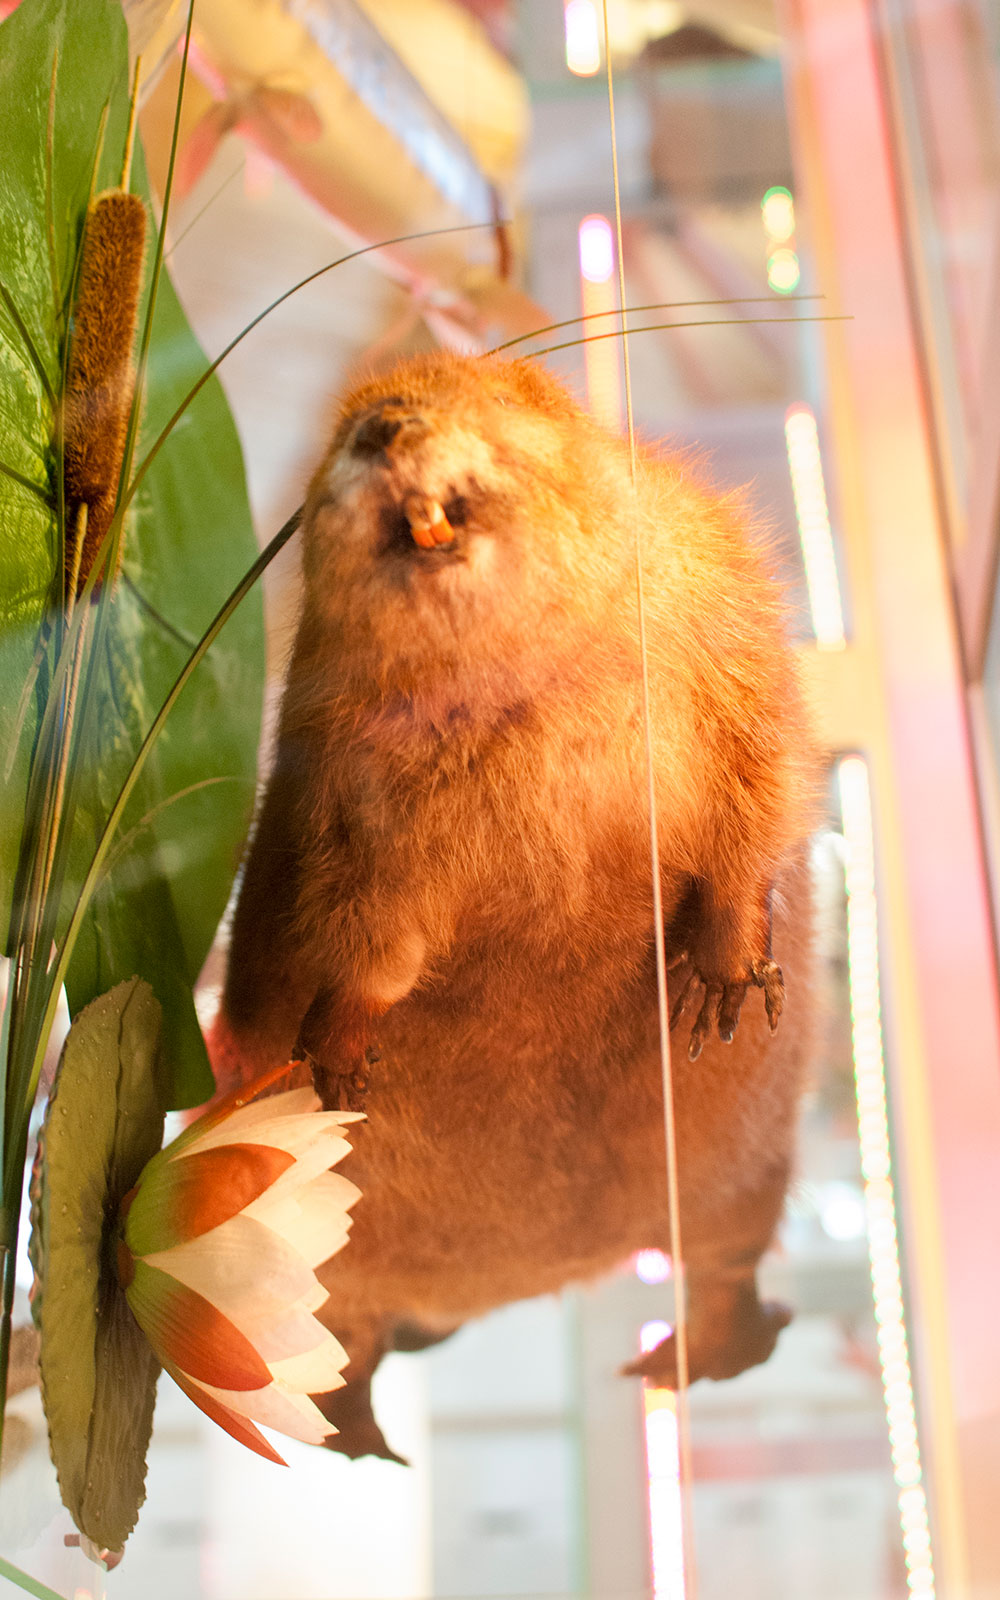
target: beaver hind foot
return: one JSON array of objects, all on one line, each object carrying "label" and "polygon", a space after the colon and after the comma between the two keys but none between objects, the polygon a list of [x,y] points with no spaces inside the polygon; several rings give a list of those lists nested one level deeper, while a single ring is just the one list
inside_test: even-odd
[{"label": "beaver hind foot", "polygon": [[405,1466],[411,1463],[390,1447],[373,1413],[371,1385],[375,1371],[384,1354],[394,1351],[418,1352],[449,1339],[462,1324],[442,1328],[426,1326],[411,1318],[390,1319],[379,1328],[366,1327],[363,1331],[353,1330],[338,1335],[352,1353],[345,1384],[336,1390],[311,1397],[321,1412],[337,1431],[325,1443],[325,1448],[353,1459],[370,1455]]},{"label": "beaver hind foot", "polygon": [[[740,1285],[732,1294],[725,1314],[714,1318],[711,1326],[702,1319],[692,1327],[688,1356],[688,1383],[707,1378],[719,1381],[734,1377],[754,1366],[766,1362],[774,1351],[780,1333],[792,1320],[792,1311],[781,1302],[761,1302],[754,1283]],[[679,1386],[676,1336],[673,1330],[653,1349],[620,1369],[622,1376],[642,1376],[651,1386],[676,1390]]]}]

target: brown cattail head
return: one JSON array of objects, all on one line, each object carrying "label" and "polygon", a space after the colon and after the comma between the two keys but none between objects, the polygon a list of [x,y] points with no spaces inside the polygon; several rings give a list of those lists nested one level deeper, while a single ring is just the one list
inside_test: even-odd
[{"label": "brown cattail head", "polygon": [[[115,189],[97,196],[90,206],[85,224],[65,399],[64,432],[64,472],[68,516],[66,547],[67,583],[76,570],[76,595],[81,591],[113,515],[135,383],[132,355],[145,249],[146,211],[139,196]],[[83,551],[75,550],[73,533],[81,506],[87,507]]]}]

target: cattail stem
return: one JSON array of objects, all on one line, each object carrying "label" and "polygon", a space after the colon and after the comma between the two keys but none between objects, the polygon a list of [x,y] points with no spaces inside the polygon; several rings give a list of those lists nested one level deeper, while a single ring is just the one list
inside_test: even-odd
[{"label": "cattail stem", "polygon": [[49,821],[48,834],[43,855],[36,860],[36,869],[32,885],[28,947],[30,954],[47,960],[47,952],[38,952],[39,932],[50,885],[63,816],[63,807],[76,712],[76,706],[83,659],[88,617],[87,612],[82,618],[76,640],[70,676],[66,687],[60,739],[57,753],[53,787],[47,806]]},{"label": "cattail stem", "polygon": [[84,615],[76,640],[72,669],[66,693],[66,701],[52,810],[52,824],[50,829],[38,897],[39,908],[43,905],[50,886],[53,866],[62,821],[63,805],[76,710],[76,705],[83,658],[88,613]]},{"label": "cattail stem", "polygon": [[137,56],[135,65],[132,92],[129,109],[129,117],[127,129],[120,186],[121,190],[126,191],[130,188],[131,167],[133,154],[137,112],[137,102],[141,63],[141,56]]}]

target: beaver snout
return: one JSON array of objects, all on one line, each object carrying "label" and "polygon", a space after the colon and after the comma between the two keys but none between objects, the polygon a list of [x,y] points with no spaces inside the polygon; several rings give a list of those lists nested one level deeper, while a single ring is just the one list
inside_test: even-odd
[{"label": "beaver snout", "polygon": [[408,445],[426,437],[429,431],[428,424],[419,414],[408,409],[407,402],[401,399],[390,398],[382,401],[361,416],[351,446],[352,454],[366,458],[389,453],[403,445]]}]

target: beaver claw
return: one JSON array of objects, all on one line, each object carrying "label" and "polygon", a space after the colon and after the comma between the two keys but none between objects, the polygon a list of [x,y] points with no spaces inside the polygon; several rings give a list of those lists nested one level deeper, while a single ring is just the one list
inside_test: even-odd
[{"label": "beaver claw", "polygon": [[782,971],[776,962],[769,958],[752,964],[751,971],[753,984],[764,989],[765,1008],[771,1032],[774,1033],[784,1005],[784,983]]},{"label": "beaver claw", "polygon": [[[704,992],[700,1008],[692,1027],[688,1049],[688,1058],[693,1061],[697,1059],[717,1020],[722,1033],[722,1015],[724,1008],[728,1017],[732,986],[705,981],[696,970],[692,970],[686,980],[683,988],[672,1009],[670,1017],[670,1029],[674,1028],[692,1001],[699,984],[704,983]],[[736,1006],[736,1017],[742,1002],[742,994]],[[746,985],[740,986],[745,994]]]},{"label": "beaver claw", "polygon": [[699,984],[704,988],[701,1005],[691,1031],[688,1047],[688,1060],[695,1061],[699,1057],[705,1042],[715,1027],[721,1040],[726,1043],[732,1042],[750,982],[763,989],[766,1014],[771,1033],[775,1032],[784,1003],[784,983],[780,967],[771,958],[751,963],[749,979],[729,983],[706,979],[693,967],[670,1013],[670,1029],[674,1028],[691,1003]]}]

